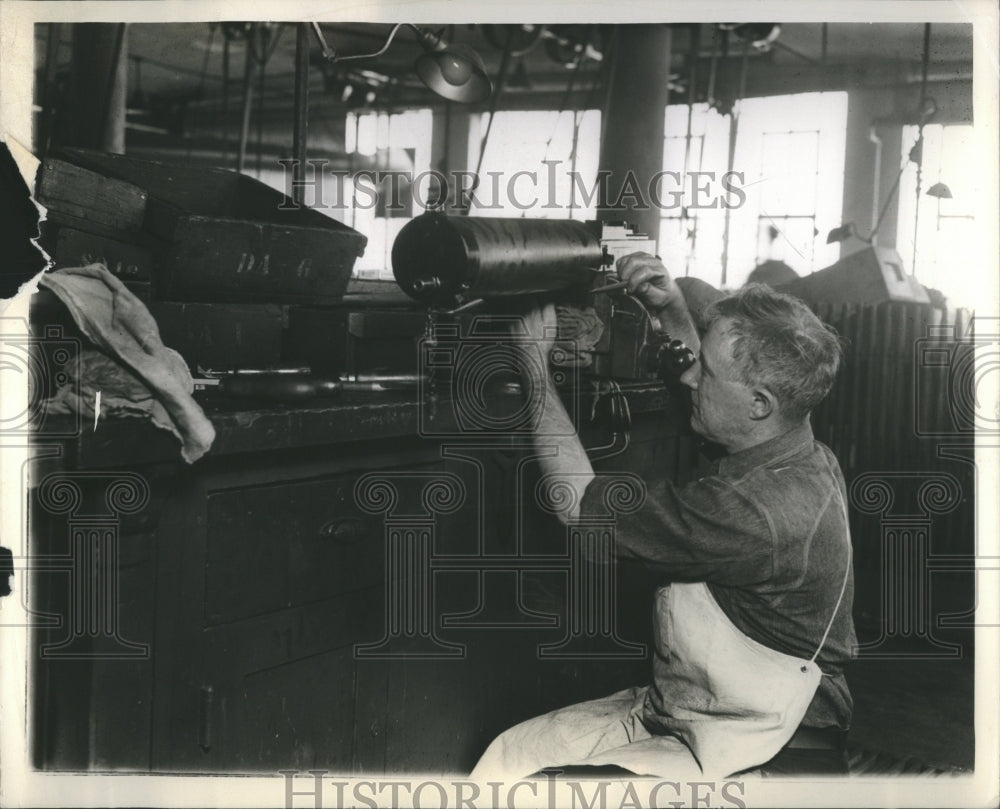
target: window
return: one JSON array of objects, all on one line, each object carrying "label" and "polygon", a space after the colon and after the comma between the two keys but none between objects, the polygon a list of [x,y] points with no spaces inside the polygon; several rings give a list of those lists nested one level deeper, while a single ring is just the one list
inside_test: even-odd
[{"label": "window", "polygon": [[[735,105],[736,129],[732,168],[737,174],[728,184],[740,188],[742,196],[727,194],[722,179],[729,169],[730,116],[724,116],[700,103],[691,112],[689,143],[687,106],[667,106],[665,124],[664,169],[683,172],[706,172],[698,184],[715,183],[715,191],[701,202],[723,195],[715,207],[693,208],[692,179],[682,180],[683,204],[666,211],[661,224],[660,252],[669,265],[718,286],[740,287],[756,265],[768,259],[784,261],[801,276],[834,263],[839,257],[839,246],[825,244],[825,234],[841,221],[846,131],[847,93],[813,93],[745,99]],[[721,199],[735,206],[727,210]]]},{"label": "window", "polygon": [[[716,285],[720,283],[721,251],[726,220],[718,209],[691,207],[691,203],[700,204],[688,190],[692,185],[691,173],[705,171],[719,167],[718,176],[726,171],[728,150],[729,118],[720,115],[705,104],[696,104],[690,111],[690,139],[688,138],[689,110],[688,106],[672,105],[666,108],[663,170],[679,173],[682,179],[679,183],[665,177],[659,194],[665,205],[660,227],[659,254],[670,271],[676,275],[690,275],[704,279]],[[680,198],[670,192],[684,189],[685,196]]]},{"label": "window", "polygon": [[408,180],[417,179],[430,169],[432,114],[428,108],[392,114],[384,112],[347,113],[345,152],[356,157],[355,165],[369,172],[404,172],[406,177],[387,181],[376,186],[368,176],[360,177],[356,174],[345,182],[346,209],[343,221],[369,238],[365,253],[355,264],[354,277],[383,278],[392,279],[391,262],[391,248],[396,235],[405,224],[425,209],[417,201],[425,201],[430,192],[427,181],[418,181],[415,189]]},{"label": "window", "polygon": [[[324,163],[316,172],[312,167],[306,170],[306,182],[319,184],[306,190],[306,205],[359,231],[369,239],[363,256],[356,260],[353,277],[391,279],[391,245],[402,226],[424,210],[423,202],[435,193],[432,180],[426,176],[420,179],[416,193],[408,182],[430,169],[432,114],[428,108],[392,114],[384,112],[347,113],[344,137],[347,162]],[[291,169],[283,170],[265,170],[257,175],[263,182],[292,197]],[[404,175],[377,185],[375,173],[398,171]]]},{"label": "window", "polygon": [[[966,124],[947,125],[931,124],[924,127],[919,202],[916,195],[916,164],[907,162],[900,181],[897,247],[905,267],[910,268],[922,284],[940,290],[953,306],[974,306],[976,299],[975,285],[981,274],[974,214],[977,173],[969,170],[969,156],[974,147],[974,126]],[[903,128],[902,157],[905,161],[919,133],[916,125]],[[953,197],[944,199],[928,196],[926,192],[936,183],[945,183]]]},{"label": "window", "polygon": [[[475,197],[483,206],[471,206],[470,216],[595,219],[597,198],[594,188],[597,170],[600,134],[600,112],[596,110],[567,111],[500,111],[495,114],[480,171],[480,184]],[[474,171],[479,160],[481,143],[489,122],[489,114],[484,114],[472,119],[469,138],[469,170]]]}]

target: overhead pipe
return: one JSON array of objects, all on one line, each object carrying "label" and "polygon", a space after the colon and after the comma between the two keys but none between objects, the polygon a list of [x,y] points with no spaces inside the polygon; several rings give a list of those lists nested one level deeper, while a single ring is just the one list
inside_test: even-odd
[{"label": "overhead pipe", "polygon": [[305,171],[307,154],[309,58],[310,23],[297,23],[294,102],[293,139],[293,199],[298,206],[304,204],[305,186]]},{"label": "overhead pipe", "polygon": [[246,43],[245,70],[244,68],[243,86],[242,112],[236,170],[242,174],[246,164],[246,156],[252,105],[252,85],[254,58],[252,44],[249,38],[254,35],[254,28],[247,32]]}]

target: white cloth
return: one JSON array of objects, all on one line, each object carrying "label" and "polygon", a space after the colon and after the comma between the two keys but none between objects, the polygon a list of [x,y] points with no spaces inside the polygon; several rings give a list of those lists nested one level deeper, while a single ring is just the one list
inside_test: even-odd
[{"label": "white cloth", "polygon": [[639,775],[661,775],[668,771],[672,779],[699,778],[702,772],[687,746],[674,736],[652,735],[643,725],[641,719],[647,688],[630,688],[603,698],[573,705],[522,722],[499,735],[486,750],[470,776],[474,780],[518,780],[547,767],[618,765]]},{"label": "white cloth", "polygon": [[101,264],[45,272],[39,283],[53,292],[68,309],[80,330],[100,349],[127,367],[155,396],[157,406],[150,408],[153,423],[174,433],[181,441],[181,455],[190,464],[209,451],[215,437],[214,427],[191,396],[193,381],[186,364],[179,354],[162,343],[156,322],[143,303]]},{"label": "white cloth", "polygon": [[704,583],[675,583],[658,590],[655,680],[652,686],[621,691],[608,697],[571,706],[528,720],[504,732],[489,746],[471,774],[475,780],[517,780],[546,767],[616,765],[636,773],[678,780],[702,777],[723,777],[767,762],[790,740],[802,719],[818,685],[821,673],[814,661],[801,659],[769,649],[745,636],[728,620]]}]

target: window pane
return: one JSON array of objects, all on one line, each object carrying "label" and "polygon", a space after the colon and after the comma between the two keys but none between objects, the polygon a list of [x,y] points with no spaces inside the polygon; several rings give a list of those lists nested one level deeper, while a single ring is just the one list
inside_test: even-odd
[{"label": "window pane", "polygon": [[348,178],[346,183],[348,202],[342,221],[369,237],[365,254],[356,261],[354,271],[356,277],[391,278],[391,245],[396,234],[404,224],[423,211],[421,201],[426,201],[429,186],[425,180],[414,189],[410,181],[430,169],[432,114],[428,108],[392,114],[381,112],[348,113],[346,123],[348,152],[353,147],[354,164],[357,171],[378,172],[402,172],[376,184],[370,176]]},{"label": "window pane", "polygon": [[762,207],[771,214],[809,215],[814,214],[817,196],[819,132],[764,132],[761,144],[762,153],[760,175],[763,179],[761,201]]},{"label": "window pane", "polygon": [[[981,277],[982,257],[977,255],[975,226],[976,184],[983,174],[970,167],[970,155],[974,146],[974,131],[972,125],[951,125],[929,124],[924,127],[924,142],[922,150],[919,200],[917,196],[917,166],[908,161],[909,150],[918,138],[918,127],[903,127],[903,171],[899,188],[899,216],[897,230],[897,249],[907,270],[912,271],[922,284],[940,290],[953,306],[975,306],[975,280]],[[926,191],[938,182],[945,183],[952,194],[952,199],[940,199],[928,196]],[[916,233],[916,249],[914,253],[914,234]]]},{"label": "window pane", "polygon": [[[847,92],[800,94],[748,99],[738,103],[739,124],[734,168],[747,172],[745,179],[746,203],[731,213],[727,286],[741,286],[757,262],[771,258],[788,263],[800,276],[828,266],[839,258],[839,245],[825,245],[825,233],[841,223],[847,112]],[[761,242],[761,232],[769,224],[778,230],[777,238]],[[770,248],[767,255],[759,254],[760,247]]]},{"label": "window pane", "polygon": [[724,231],[725,217],[722,208],[695,208],[691,204],[704,201],[694,199],[693,184],[708,188],[708,195],[717,196],[721,191],[721,178],[728,166],[729,119],[703,103],[694,105],[690,115],[686,105],[671,105],[666,108],[663,170],[673,172],[681,179],[665,177],[659,190],[666,216],[662,221],[659,243],[659,253],[673,273],[697,277],[717,286],[722,276],[722,235]]},{"label": "window pane", "polygon": [[[597,198],[594,187],[597,169],[600,133],[600,112],[596,110],[580,111],[499,111],[494,118],[480,172],[481,182],[476,198],[481,204],[471,206],[470,215],[511,217],[595,219]],[[480,147],[489,122],[489,114],[484,114],[472,120],[469,145],[469,168],[474,171],[479,159]]]},{"label": "window pane", "polygon": [[[839,256],[838,245],[828,246],[819,235],[840,224],[842,206],[847,109],[847,93],[814,93],[747,99],[738,103],[733,170],[739,174],[728,182],[740,188],[741,195],[727,197],[735,208],[689,209],[690,218],[682,223],[680,211],[666,219],[660,242],[661,255],[671,254],[676,265],[716,286],[739,287],[760,260],[784,260],[800,275],[831,265]],[[730,119],[701,104],[695,106],[690,119],[690,147],[687,143],[688,117],[687,106],[668,106],[665,120],[664,169],[683,172],[686,153],[688,171],[711,171],[721,192],[721,179],[729,169]],[[685,184],[686,202],[690,202],[690,180]],[[776,238],[770,239],[770,227],[777,229]]]},{"label": "window pane", "polygon": [[793,268],[813,264],[813,254],[818,234],[815,227],[815,219],[811,216],[803,217],[764,217],[759,221],[757,265],[768,260],[782,261]]}]

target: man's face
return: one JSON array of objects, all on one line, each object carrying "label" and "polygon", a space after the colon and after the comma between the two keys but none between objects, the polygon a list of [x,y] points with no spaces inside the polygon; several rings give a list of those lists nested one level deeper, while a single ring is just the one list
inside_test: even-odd
[{"label": "man's face", "polygon": [[691,425],[694,431],[732,451],[741,448],[744,439],[753,425],[750,417],[753,398],[753,391],[739,380],[732,358],[732,338],[729,333],[730,319],[722,318],[715,321],[703,338],[698,361],[681,376],[681,382],[691,389],[692,414]]}]

